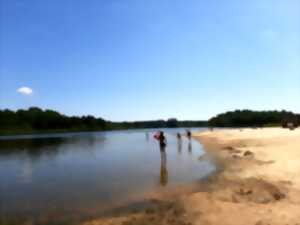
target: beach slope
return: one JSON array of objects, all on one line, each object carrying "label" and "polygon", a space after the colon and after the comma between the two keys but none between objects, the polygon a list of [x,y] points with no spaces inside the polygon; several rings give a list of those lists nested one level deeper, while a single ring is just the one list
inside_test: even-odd
[{"label": "beach slope", "polygon": [[296,225],[300,225],[300,129],[292,131],[280,128],[266,128],[262,129],[232,129],[198,133],[193,136],[202,142],[207,150],[222,167],[222,171],[215,177],[208,186],[207,191],[197,193],[190,196],[185,200],[185,207],[194,225],[203,224],[242,225],[246,224],[261,225],[268,224],[277,225],[287,224]]}]

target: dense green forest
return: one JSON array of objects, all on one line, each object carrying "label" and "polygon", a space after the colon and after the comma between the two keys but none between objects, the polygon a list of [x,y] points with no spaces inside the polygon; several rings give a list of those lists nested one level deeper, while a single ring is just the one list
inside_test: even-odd
[{"label": "dense green forest", "polygon": [[156,128],[173,127],[205,127],[209,126],[214,127],[251,127],[274,126],[286,126],[287,122],[292,122],[298,126],[300,123],[300,115],[285,111],[261,111],[239,110],[224,113],[212,118],[208,121],[177,121],[176,119],[149,121],[125,122],[115,122],[107,121],[101,118],[96,118],[93,116],[67,116],[52,110],[43,110],[36,107],[32,107],[26,110],[19,109],[21,110],[14,111],[6,109],[4,110],[0,110],[0,135],[11,134],[33,133],[48,132],[81,131],[98,131],[124,129]]},{"label": "dense green forest", "polygon": [[298,126],[300,122],[300,115],[285,111],[261,111],[241,110],[232,111],[220,114],[214,117],[209,120],[209,126],[216,127],[253,127],[274,126],[287,126],[287,123],[291,122]]},{"label": "dense green forest", "polygon": [[0,110],[0,134],[14,134],[44,132],[85,131],[100,131],[107,130],[126,129],[149,128],[172,127],[196,127],[207,126],[207,122],[203,121],[178,121],[175,119],[151,121],[127,122],[115,122],[107,121],[101,118],[96,118],[93,116],[71,116],[71,117],[64,115],[52,110],[43,110],[36,107],[32,107],[26,110],[20,110],[14,111],[6,109],[4,110]]},{"label": "dense green forest", "polygon": [[59,131],[66,131],[70,130],[74,131],[87,130],[102,130],[106,128],[106,121],[100,118],[95,118],[91,116],[75,117],[69,117],[52,110],[43,110],[37,107],[33,107],[26,110],[22,110],[15,111],[7,110],[0,110],[0,134],[21,133],[25,133],[45,131],[45,132],[54,130]]}]

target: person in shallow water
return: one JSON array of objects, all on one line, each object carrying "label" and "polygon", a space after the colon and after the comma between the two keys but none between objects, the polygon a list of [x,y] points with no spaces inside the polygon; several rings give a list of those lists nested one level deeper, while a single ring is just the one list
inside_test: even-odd
[{"label": "person in shallow water", "polygon": [[181,138],[181,134],[179,133],[177,133],[177,139],[180,140]]},{"label": "person in shallow water", "polygon": [[158,140],[159,142],[161,152],[162,151],[164,151],[167,144],[166,138],[164,134],[164,132],[160,131],[162,132],[158,132],[160,133],[154,135],[154,138]]},{"label": "person in shallow water", "polygon": [[168,182],[168,178],[167,161],[167,157],[165,149],[167,144],[166,138],[163,131],[160,132],[154,135],[154,138],[159,141],[160,150],[161,158],[160,175],[160,185],[165,186],[166,186]]},{"label": "person in shallow water", "polygon": [[182,138],[180,133],[177,133],[177,147],[178,153],[181,153],[182,147]]},{"label": "person in shallow water", "polygon": [[186,133],[189,140],[191,140],[191,137],[192,135],[190,130],[187,130]]}]

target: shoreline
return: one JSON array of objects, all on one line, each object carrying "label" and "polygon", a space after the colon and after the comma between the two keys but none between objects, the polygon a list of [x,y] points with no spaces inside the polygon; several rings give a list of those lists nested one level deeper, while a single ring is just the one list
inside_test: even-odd
[{"label": "shoreline", "polygon": [[[287,129],[277,128],[272,128],[254,129],[249,128],[245,129],[240,129],[222,130],[195,134],[195,138],[199,139],[204,146],[207,152],[223,167],[221,172],[215,177],[209,185],[207,193],[197,193],[190,196],[185,200],[186,208],[194,207],[188,211],[189,217],[192,218],[192,224],[198,225],[202,224],[215,225],[242,225],[246,224],[261,225],[278,225],[287,224],[296,225],[300,224],[300,178],[296,175],[300,173],[300,130],[298,129],[291,131]],[[201,216],[193,216],[196,214],[201,212]]]},{"label": "shoreline", "polygon": [[295,225],[300,225],[300,128],[293,131],[280,128],[272,128],[254,129],[249,128],[245,129],[228,129],[213,131],[205,131],[193,134],[194,138],[200,141],[207,153],[204,157],[210,157],[219,167],[217,172],[206,180],[198,183],[193,191],[181,190],[179,194],[174,196],[156,196],[147,209],[118,217],[102,218],[84,223],[84,225],[149,225],[153,224],[178,225],[252,225],[280,225],[284,224]]},{"label": "shoreline", "polygon": [[44,135],[52,135],[59,134],[57,135],[64,134],[74,134],[87,133],[96,132],[94,133],[103,132],[108,132],[129,131],[150,130],[154,130],[158,131],[162,129],[195,129],[193,128],[200,129],[207,129],[209,128],[204,126],[202,127],[167,127],[147,128],[134,128],[114,129],[92,129],[80,130],[76,129],[72,130],[43,130],[37,131],[15,132],[10,133],[10,132],[5,133],[5,132],[0,133],[0,140],[5,140],[9,138],[15,138],[30,136],[35,135],[39,136],[39,135],[43,136]]}]

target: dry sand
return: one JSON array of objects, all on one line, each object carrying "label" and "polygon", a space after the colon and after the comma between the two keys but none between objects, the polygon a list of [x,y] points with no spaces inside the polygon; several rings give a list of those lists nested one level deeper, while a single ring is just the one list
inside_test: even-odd
[{"label": "dry sand", "polygon": [[208,153],[206,157],[211,157],[220,167],[220,171],[207,181],[199,183],[197,192],[181,190],[180,194],[161,196],[157,196],[151,200],[147,209],[116,217],[105,218],[85,223],[84,225],[164,225],[262,225],[300,225],[300,128],[293,131],[279,128],[265,128],[263,129],[233,129],[203,132],[194,134],[194,138],[199,139],[206,149]]}]

